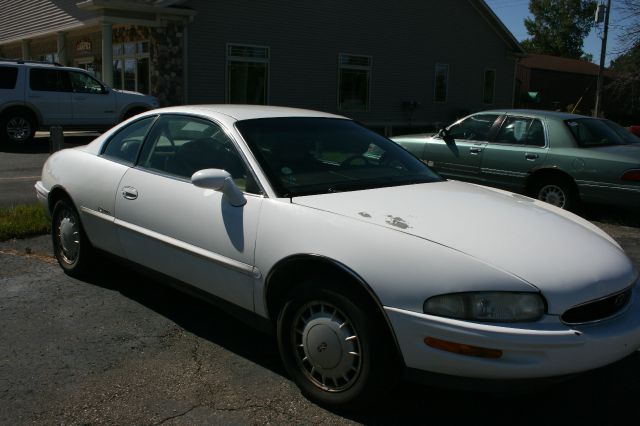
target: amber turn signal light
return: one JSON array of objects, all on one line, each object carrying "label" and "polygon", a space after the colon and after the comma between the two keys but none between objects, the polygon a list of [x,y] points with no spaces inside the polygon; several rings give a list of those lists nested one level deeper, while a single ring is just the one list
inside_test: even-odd
[{"label": "amber turn signal light", "polygon": [[429,346],[438,349],[462,355],[494,359],[502,357],[502,350],[479,347],[463,344],[451,342],[430,337],[425,337],[424,342]]}]

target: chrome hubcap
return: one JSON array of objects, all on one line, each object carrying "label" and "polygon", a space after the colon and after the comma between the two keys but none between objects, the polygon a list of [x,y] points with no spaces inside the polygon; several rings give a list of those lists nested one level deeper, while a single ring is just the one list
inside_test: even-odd
[{"label": "chrome hubcap", "polygon": [[357,333],[350,319],[336,307],[326,302],[314,301],[301,308],[295,317],[293,335],[293,341],[298,362],[306,375],[314,385],[326,391],[337,392],[347,389],[355,383],[361,371],[361,347]]},{"label": "chrome hubcap", "polygon": [[58,226],[58,237],[60,257],[68,264],[72,264],[77,260],[80,246],[79,235],[79,227],[75,218],[68,210],[64,210]]},{"label": "chrome hubcap", "polygon": [[7,134],[13,141],[22,141],[27,140],[31,133],[31,126],[30,122],[22,117],[13,117],[7,122],[6,129]]},{"label": "chrome hubcap", "polygon": [[565,206],[566,200],[566,196],[564,192],[561,188],[556,185],[547,185],[540,189],[539,195],[539,199],[555,206],[562,208]]}]

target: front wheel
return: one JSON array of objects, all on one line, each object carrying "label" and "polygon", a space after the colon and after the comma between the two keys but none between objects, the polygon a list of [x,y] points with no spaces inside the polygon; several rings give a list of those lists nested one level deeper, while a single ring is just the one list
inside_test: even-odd
[{"label": "front wheel", "polygon": [[93,248],[86,237],[77,212],[70,201],[64,199],[56,202],[52,216],[52,238],[54,254],[58,262],[62,268],[68,275],[76,277],[82,277],[88,274],[92,265],[94,254]]},{"label": "front wheel", "polygon": [[385,324],[378,320],[378,315],[369,308],[366,303],[355,305],[351,300],[363,300],[345,289],[338,290],[329,285],[311,284],[303,286],[292,294],[280,313],[277,324],[279,349],[285,368],[306,397],[321,404],[335,408],[360,407],[386,392],[394,379],[393,344],[388,341]]}]

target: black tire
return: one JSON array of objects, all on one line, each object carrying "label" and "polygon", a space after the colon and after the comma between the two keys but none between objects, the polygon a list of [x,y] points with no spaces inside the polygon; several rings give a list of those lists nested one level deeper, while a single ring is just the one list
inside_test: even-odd
[{"label": "black tire", "polygon": [[78,214],[72,203],[66,199],[62,199],[55,204],[52,216],[52,237],[54,254],[57,260],[64,272],[71,276],[79,278],[88,276],[92,270],[95,255],[95,251],[88,240],[86,236]]},{"label": "black tire", "polygon": [[534,186],[533,193],[534,198],[548,203],[565,210],[572,211],[576,209],[578,204],[578,198],[575,186],[569,179],[558,177],[556,178],[547,178],[539,180]]},{"label": "black tire", "polygon": [[35,135],[37,124],[32,114],[24,111],[9,111],[4,113],[0,121],[1,139],[13,144],[22,144],[30,142]]},{"label": "black tire", "polygon": [[130,118],[147,111],[146,109],[142,108],[133,108],[125,113],[123,117],[122,121],[125,121]]},{"label": "black tire", "polygon": [[386,324],[361,295],[348,289],[328,284],[308,283],[292,293],[279,314],[277,328],[279,350],[286,370],[307,398],[321,405],[336,409],[358,409],[379,398],[389,390],[400,375],[393,344]]}]

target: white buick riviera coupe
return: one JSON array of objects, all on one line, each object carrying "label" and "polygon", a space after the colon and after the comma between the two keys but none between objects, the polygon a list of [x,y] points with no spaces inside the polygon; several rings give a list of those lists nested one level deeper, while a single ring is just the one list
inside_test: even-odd
[{"label": "white buick riviera coupe", "polygon": [[572,214],[542,202],[500,190],[442,179],[405,149],[344,117],[306,110],[258,106],[214,105],[175,107],[150,111],[129,119],[83,147],[63,150],[49,157],[35,190],[51,216],[54,252],[62,268],[73,277],[92,272],[92,263],[106,253],[118,256],[191,291],[275,330],[284,367],[306,396],[327,406],[358,406],[385,391],[398,376],[487,384],[561,378],[613,363],[640,347],[639,272],[617,243],[600,229]]}]

